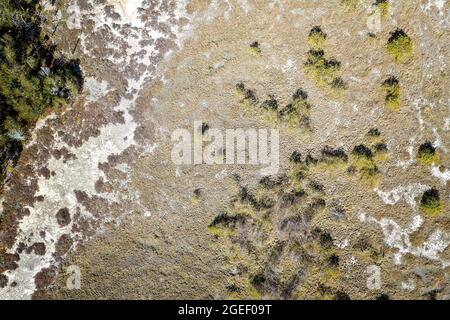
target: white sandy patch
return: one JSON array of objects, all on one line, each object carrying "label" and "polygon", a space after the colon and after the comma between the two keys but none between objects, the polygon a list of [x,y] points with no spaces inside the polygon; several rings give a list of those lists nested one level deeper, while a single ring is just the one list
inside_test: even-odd
[{"label": "white sandy patch", "polygon": [[443,171],[441,171],[439,167],[434,165],[431,168],[431,172],[432,176],[438,178],[445,186],[450,179],[450,170],[446,169]]},{"label": "white sandy patch", "polygon": [[450,266],[450,261],[444,259],[439,256],[450,244],[450,236],[439,229],[434,230],[420,246],[414,247],[410,240],[410,235],[418,231],[424,222],[423,218],[419,215],[415,215],[410,225],[404,228],[403,228],[392,219],[384,218],[378,220],[364,213],[360,213],[358,218],[361,222],[378,224],[381,228],[384,236],[384,242],[388,247],[398,249],[394,256],[394,263],[398,265],[402,264],[402,257],[407,254],[411,254],[417,257],[423,257],[427,259],[440,262],[443,268]]},{"label": "white sandy patch", "polygon": [[89,77],[85,79],[84,85],[84,89],[88,91],[89,94],[86,96],[86,100],[88,103],[96,101],[105,96],[108,92],[108,82],[105,80],[99,81],[92,77]]},{"label": "white sandy patch", "polygon": [[378,189],[374,190],[382,200],[386,204],[390,205],[394,205],[398,203],[402,198],[411,208],[416,209],[416,199],[420,194],[429,189],[429,187],[425,185],[419,183],[415,183],[407,186],[399,186],[393,190],[384,192]]},{"label": "white sandy patch", "polygon": [[81,21],[81,12],[80,7],[76,4],[71,4],[67,9],[67,14],[68,16],[66,22],[68,29],[80,29],[82,28]]},{"label": "white sandy patch", "polygon": [[115,8],[116,12],[120,14],[121,18],[120,23],[124,24],[131,23],[138,13],[138,9],[142,6],[143,2],[143,0],[108,0],[108,3],[112,4]]}]

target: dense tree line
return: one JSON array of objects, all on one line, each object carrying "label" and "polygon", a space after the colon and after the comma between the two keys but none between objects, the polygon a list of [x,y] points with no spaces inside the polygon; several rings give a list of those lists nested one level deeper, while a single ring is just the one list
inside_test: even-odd
[{"label": "dense tree line", "polygon": [[51,34],[43,27],[49,20],[40,0],[0,0],[0,142],[1,178],[5,177],[6,170],[15,164],[20,154],[24,142],[30,129],[41,116],[50,109],[66,105],[76,94],[82,90],[83,78],[78,59],[69,59],[58,53]]}]

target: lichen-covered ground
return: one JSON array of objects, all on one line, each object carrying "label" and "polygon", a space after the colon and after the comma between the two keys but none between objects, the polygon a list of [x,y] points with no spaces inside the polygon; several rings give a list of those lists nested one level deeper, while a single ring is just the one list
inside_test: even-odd
[{"label": "lichen-covered ground", "polygon": [[[54,15],[59,44],[70,55],[79,56],[86,79],[84,93],[71,107],[52,114],[39,122],[3,192],[0,228],[0,299],[261,299],[450,299],[450,154],[449,37],[450,9],[446,0],[389,1],[359,0],[302,1],[202,0],[165,1],[123,0],[66,0],[47,7]],[[194,131],[194,121],[201,121],[211,128],[274,128],[280,130],[280,169],[277,175],[263,178],[253,165],[209,165],[176,166],[171,160],[171,133],[179,127]],[[70,291],[66,286],[69,266],[80,267],[82,287]]]}]

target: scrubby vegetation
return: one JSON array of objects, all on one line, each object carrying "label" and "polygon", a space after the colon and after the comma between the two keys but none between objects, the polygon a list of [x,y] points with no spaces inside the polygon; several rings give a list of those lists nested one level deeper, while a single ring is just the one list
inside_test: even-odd
[{"label": "scrubby vegetation", "polygon": [[335,89],[346,89],[346,84],[340,76],[341,63],[333,58],[329,59],[325,57],[325,53],[323,47],[327,37],[326,35],[319,26],[315,26],[310,32],[308,38],[308,44],[310,47],[307,60],[305,64],[305,69],[308,74],[313,77],[317,84],[322,85],[328,85]]},{"label": "scrubby vegetation", "polygon": [[401,63],[406,61],[412,56],[413,50],[413,44],[411,38],[401,29],[397,29],[390,34],[390,38],[388,39],[387,48],[388,52],[391,56],[397,63]]},{"label": "scrubby vegetation", "polygon": [[260,45],[258,41],[254,41],[254,42],[250,44],[250,48],[249,49],[251,54],[255,56],[260,56],[262,52]]},{"label": "scrubby vegetation", "polygon": [[320,49],[324,46],[327,36],[321,29],[319,26],[314,26],[311,30],[308,37],[308,45],[312,48],[316,49]]},{"label": "scrubby vegetation", "polygon": [[421,199],[420,206],[421,210],[425,212],[428,216],[433,217],[435,217],[442,213],[443,208],[440,199],[439,191],[435,188],[432,188],[424,192]]},{"label": "scrubby vegetation", "polygon": [[431,142],[428,141],[419,146],[417,158],[422,164],[428,165],[433,164],[438,164],[440,159],[439,155],[440,154],[436,153],[436,149]]},{"label": "scrubby vegetation", "polygon": [[308,96],[306,92],[299,88],[292,96],[292,102],[279,111],[279,118],[283,121],[287,122],[291,127],[309,127],[310,123],[310,114],[311,106],[307,100]]},{"label": "scrubby vegetation", "polygon": [[[281,175],[262,178],[258,187],[253,190],[241,185],[242,182],[238,179],[239,191],[226,209],[215,218],[209,227],[210,233],[224,242],[228,246],[226,250],[235,273],[231,283],[227,285],[230,298],[258,299],[266,295],[284,298],[293,298],[307,272],[316,273],[324,282],[331,277],[335,279],[340,276],[339,265],[339,257],[333,248],[333,239],[329,232],[308,225],[326,208],[324,187],[316,181],[301,175]],[[310,156],[303,157],[299,152],[294,152],[291,157],[292,171],[308,171],[316,162],[310,160]],[[319,264],[324,266],[322,270],[314,270]],[[337,156],[343,156],[338,152]]]},{"label": "scrubby vegetation", "polygon": [[[378,171],[376,155],[380,152],[387,152],[387,147],[382,138],[379,129],[370,129],[368,136],[370,141],[367,145],[361,144],[354,147],[352,152],[349,156],[342,147],[324,146],[316,156],[309,152],[304,156],[298,151],[294,151],[289,158],[289,168],[286,174],[261,178],[258,186],[252,189],[242,185],[242,179],[236,179],[239,190],[230,203],[212,222],[209,227],[210,233],[224,245],[231,268],[235,270],[229,288],[229,298],[250,299],[257,299],[266,297],[292,299],[301,297],[304,291],[310,290],[317,293],[316,299],[349,299],[348,295],[339,289],[338,283],[342,280],[341,260],[330,232],[319,226],[319,221],[327,220],[325,214],[332,219],[345,219],[345,210],[335,202],[327,203],[328,188],[321,181],[322,174],[333,175],[336,169],[345,172],[348,167],[353,167],[356,174],[371,186],[376,184]],[[308,95],[300,89],[293,95],[293,100],[305,101]],[[329,287],[324,287],[325,282]]]},{"label": "scrubby vegetation", "polygon": [[28,131],[38,119],[48,111],[66,105],[83,87],[83,78],[78,60],[66,59],[62,54],[58,54],[50,34],[46,32],[44,26],[50,21],[38,0],[2,0],[0,4],[0,115],[0,132],[1,176],[5,176],[6,171],[14,165],[20,154],[23,142],[27,137]]},{"label": "scrubby vegetation", "polygon": [[248,88],[242,83],[237,83],[236,88],[242,106],[247,109],[262,111],[264,116],[268,119],[282,125],[292,128],[300,128],[309,129],[310,123],[310,114],[312,107],[307,100],[309,95],[302,89],[296,90],[292,96],[292,101],[282,108],[275,97],[271,95],[261,103],[253,90]]},{"label": "scrubby vegetation", "polygon": [[399,81],[396,77],[392,76],[391,76],[383,82],[382,86],[384,89],[386,93],[385,100],[385,105],[388,109],[393,110],[399,110],[401,106],[400,86]]}]

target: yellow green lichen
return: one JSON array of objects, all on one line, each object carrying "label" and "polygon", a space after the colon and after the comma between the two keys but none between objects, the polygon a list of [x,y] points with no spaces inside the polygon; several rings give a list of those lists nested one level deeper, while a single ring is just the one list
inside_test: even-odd
[{"label": "yellow green lichen", "polygon": [[439,192],[436,188],[432,188],[428,190],[423,193],[420,204],[420,208],[427,216],[432,217],[436,217],[440,215],[443,211],[443,206],[440,200],[440,197]]},{"label": "yellow green lichen", "polygon": [[399,82],[397,78],[392,76],[385,80],[382,85],[386,93],[385,100],[385,104],[386,108],[393,111],[397,111],[400,109],[401,105],[401,93],[400,86]]},{"label": "yellow green lichen", "polygon": [[307,94],[300,89],[293,95],[293,101],[284,108],[279,113],[280,120],[285,123],[290,127],[309,127],[311,105],[307,101]]},{"label": "yellow green lichen", "polygon": [[326,35],[321,29],[319,26],[315,26],[310,32],[308,38],[308,46],[314,49],[322,49],[326,41]]},{"label": "yellow green lichen", "polygon": [[326,59],[324,51],[322,50],[311,49],[308,53],[308,58],[305,64],[305,69],[308,74],[313,77],[317,84],[322,85],[332,85],[337,77],[339,79],[339,73],[341,65],[340,62],[335,59]]},{"label": "yellow green lichen", "polygon": [[253,56],[257,57],[261,56],[262,52],[262,51],[260,47],[259,42],[256,41],[252,43],[249,48],[249,53]]},{"label": "yellow green lichen", "polygon": [[388,52],[395,61],[395,62],[400,63],[407,61],[412,55],[413,51],[413,44],[411,39],[402,29],[398,29],[392,32],[387,44],[387,48]]},{"label": "yellow green lichen", "polygon": [[432,144],[431,142],[426,142],[420,146],[418,152],[417,158],[420,163],[425,164],[423,165],[439,164],[440,160],[440,157],[435,148]]}]

